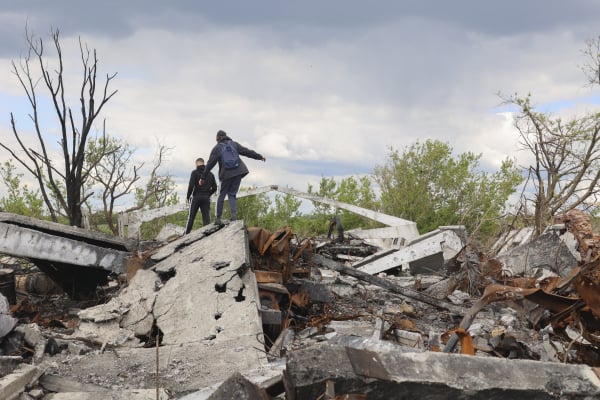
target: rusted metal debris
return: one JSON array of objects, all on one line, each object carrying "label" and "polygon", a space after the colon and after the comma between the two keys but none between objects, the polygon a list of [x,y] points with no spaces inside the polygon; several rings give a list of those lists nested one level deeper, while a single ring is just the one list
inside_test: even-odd
[{"label": "rusted metal debris", "polygon": [[[560,350],[559,355],[563,361],[584,362],[594,366],[600,365],[600,352],[597,348],[600,344],[600,263],[598,235],[593,234],[588,220],[581,212],[573,211],[556,219],[564,222],[567,228],[578,240],[584,264],[580,266],[574,265],[567,276],[551,276],[538,280],[534,277],[502,277],[502,268],[491,260],[480,257],[480,275],[475,278],[477,288],[486,280],[493,282],[484,287],[482,295],[465,314],[457,329],[466,332],[479,312],[496,302],[507,302],[524,305],[528,312],[528,318],[534,330],[542,330],[554,340],[560,340],[566,343],[565,350]],[[455,332],[451,336],[444,348],[444,352],[453,352],[461,336]],[[574,354],[569,353],[569,349],[577,350]]]},{"label": "rusted metal debris", "polygon": [[[305,291],[299,290],[290,291],[288,285],[294,277],[305,277],[310,276],[310,269],[300,265],[299,254],[291,254],[291,241],[295,237],[290,227],[285,227],[273,233],[261,228],[250,227],[248,231],[248,237],[254,269],[260,296],[263,325],[266,337],[266,345],[267,351],[277,339],[281,332],[290,326],[292,315],[292,306],[302,309],[307,307],[309,303],[308,295]],[[308,239],[299,245],[302,250],[312,250],[311,243]]]},{"label": "rusted metal debris", "polygon": [[[292,308],[306,309],[311,300],[303,293],[292,293],[288,290],[283,300],[284,287],[292,280],[293,271],[302,259],[306,265],[301,268],[307,272],[309,264],[347,275],[405,297],[463,317],[459,325],[447,331],[443,340],[445,352],[453,352],[458,344],[462,354],[474,354],[478,351],[486,351],[495,356],[540,359],[526,345],[507,332],[500,332],[492,336],[484,347],[481,341],[476,344],[468,330],[478,313],[496,303],[514,303],[518,309],[523,309],[533,329],[550,333],[552,340],[562,340],[569,348],[577,350],[577,360],[586,360],[591,365],[600,365],[600,356],[596,347],[600,344],[600,264],[598,235],[591,234],[591,225],[581,213],[573,212],[555,220],[562,221],[579,242],[583,260],[595,258],[583,266],[573,265],[565,276],[545,276],[541,278],[525,275],[515,276],[505,269],[500,261],[494,258],[489,258],[475,246],[469,244],[446,265],[447,282],[443,296],[435,297],[425,294],[416,280],[414,287],[399,287],[388,279],[365,273],[344,264],[348,257],[366,257],[374,253],[364,245],[353,246],[346,243],[335,243],[331,241],[314,246],[308,246],[306,241],[301,249],[293,245],[291,240],[294,236],[289,227],[272,234],[261,230],[249,235],[256,240],[254,247],[263,257],[255,264],[259,285],[264,295],[266,305],[277,303],[277,308],[294,321],[294,327],[306,326],[325,327],[332,316],[314,314],[307,317],[293,313]],[[469,309],[444,301],[444,297],[456,290],[463,291],[473,296],[480,296]],[[388,333],[407,328],[409,332],[416,329],[410,319],[399,318],[397,323],[392,323]],[[280,333],[292,326],[291,320],[283,318]],[[581,339],[573,339],[573,331],[580,335]],[[562,354],[563,360],[568,361],[568,355]],[[272,252],[272,258],[268,259],[268,251]],[[265,266],[272,271],[261,271]]]}]

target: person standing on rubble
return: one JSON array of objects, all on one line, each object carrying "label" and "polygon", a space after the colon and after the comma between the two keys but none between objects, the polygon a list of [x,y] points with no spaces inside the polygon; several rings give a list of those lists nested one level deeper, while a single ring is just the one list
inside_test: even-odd
[{"label": "person standing on rubble", "polygon": [[[203,158],[196,158],[196,168],[191,173],[187,191],[186,200],[189,206],[188,219],[186,225],[185,235],[191,232],[198,209],[200,209],[204,226],[210,224],[210,197],[217,191],[217,186],[215,178],[213,174],[209,172],[206,174],[204,173],[205,167]],[[201,183],[201,176],[203,180]]]},{"label": "person standing on rubble", "polygon": [[339,242],[343,242],[344,240],[344,232],[340,217],[337,213],[332,217],[331,217],[329,221],[329,225],[327,237],[329,239],[331,238],[333,231],[335,227],[337,231],[337,241]]},{"label": "person standing on rubble", "polygon": [[[218,162],[219,166],[219,172],[220,188],[216,206],[216,214],[215,225],[222,225],[221,219],[225,196],[228,197],[230,208],[231,220],[235,220],[237,216],[236,196],[241,184],[242,179],[250,172],[243,161],[239,159],[236,166],[232,167],[226,167],[223,162],[223,153],[226,146],[232,145],[238,154],[247,157],[265,162],[266,158],[253,150],[247,148],[232,140],[225,131],[219,130],[216,135],[217,144],[213,148],[203,173],[207,175]],[[204,180],[204,175],[200,178]]]}]

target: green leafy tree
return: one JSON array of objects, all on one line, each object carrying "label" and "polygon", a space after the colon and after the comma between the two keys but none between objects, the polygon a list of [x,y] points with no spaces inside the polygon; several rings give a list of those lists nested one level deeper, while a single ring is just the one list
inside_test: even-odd
[{"label": "green leafy tree", "polygon": [[[371,178],[367,176],[358,177],[350,176],[351,177],[341,179],[338,183],[334,178],[328,178],[322,177],[320,182],[318,191],[315,191],[311,184],[307,188],[308,193],[332,200],[335,200],[367,209],[377,209],[377,204],[376,197],[371,184]],[[342,209],[338,210],[334,207],[320,202],[313,202],[314,210],[313,208],[312,216],[303,227],[306,230],[310,230],[316,233],[322,233],[326,232],[328,228],[329,220],[334,213],[339,213],[343,225],[346,230],[360,227],[367,228],[376,226],[376,223],[357,215]]]},{"label": "green leafy tree", "polygon": [[[245,226],[254,227],[261,227],[266,228],[265,223],[265,218],[271,205],[271,201],[268,195],[264,193],[260,193],[260,194],[248,196],[242,196],[237,199],[237,218],[244,220]],[[240,190],[240,195],[247,191],[256,188],[254,187],[242,187]],[[224,214],[227,219],[229,216],[229,207],[225,207]],[[228,204],[227,200],[224,204]]]},{"label": "green leafy tree", "polygon": [[454,157],[450,145],[433,139],[422,143],[418,142],[410,146],[402,153],[391,148],[386,165],[376,166],[374,176],[381,189],[381,206],[383,212],[416,222],[421,233],[428,232],[444,225],[465,225],[471,235],[478,233],[483,236],[493,234],[498,227],[498,219],[504,211],[508,198],[522,181],[522,177],[514,162],[508,159],[504,160],[499,171],[490,174],[478,170],[480,155],[467,152]]},{"label": "green leafy tree", "polygon": [[16,173],[16,168],[13,164],[12,158],[0,166],[0,177],[7,190],[7,195],[0,199],[0,209],[3,211],[36,218],[44,218],[44,202],[40,195],[38,190],[33,191],[29,189],[27,185],[22,183],[23,174]]},{"label": "green leafy tree", "polygon": [[302,201],[290,194],[280,195],[282,194],[276,194],[274,198],[274,205],[269,210],[265,216],[264,220],[265,222],[265,228],[272,231],[275,231],[285,226],[289,226],[294,229],[295,222],[301,215],[299,209],[302,203]]}]

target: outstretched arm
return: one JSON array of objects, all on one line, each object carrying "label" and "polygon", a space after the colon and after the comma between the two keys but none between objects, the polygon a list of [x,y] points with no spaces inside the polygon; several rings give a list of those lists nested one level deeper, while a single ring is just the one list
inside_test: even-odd
[{"label": "outstretched arm", "polygon": [[239,154],[250,158],[263,161],[263,163],[267,159],[262,155],[254,151],[243,146],[236,142],[235,142]]}]

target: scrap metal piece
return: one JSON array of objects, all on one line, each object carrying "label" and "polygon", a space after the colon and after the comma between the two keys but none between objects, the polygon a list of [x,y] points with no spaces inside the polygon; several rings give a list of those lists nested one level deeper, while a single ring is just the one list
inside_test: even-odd
[{"label": "scrap metal piece", "polygon": [[262,228],[248,227],[248,238],[251,250],[257,251],[261,258],[255,258],[255,268],[264,270],[277,271],[282,273],[284,283],[288,282],[292,274],[292,264],[290,261],[290,243],[293,233],[290,227],[284,227],[272,234],[268,231]]}]

